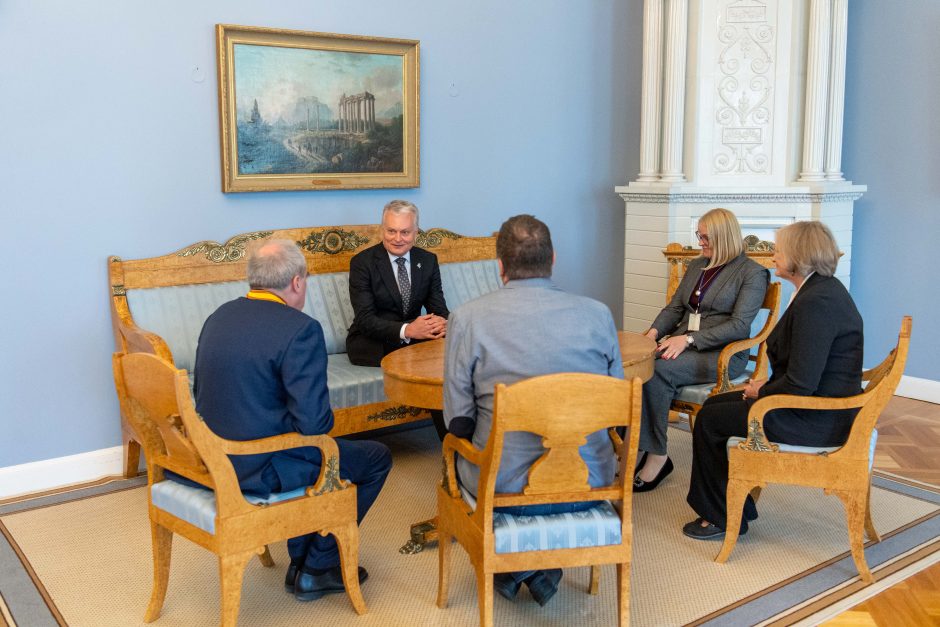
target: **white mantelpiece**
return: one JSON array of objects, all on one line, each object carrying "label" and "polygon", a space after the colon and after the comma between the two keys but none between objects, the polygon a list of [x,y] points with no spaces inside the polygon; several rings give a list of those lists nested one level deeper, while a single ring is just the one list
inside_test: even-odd
[{"label": "white mantelpiece", "polygon": [[640,170],[636,180],[615,190],[626,202],[624,297],[624,329],[644,331],[663,305],[667,267],[661,251],[669,241],[692,245],[697,218],[714,207],[725,207],[735,212],[745,233],[772,240],[773,230],[796,220],[819,219],[831,227],[844,253],[837,274],[848,285],[851,272],[852,219],[854,202],[867,188],[844,180],[841,170],[841,152],[848,0],[645,0]]}]

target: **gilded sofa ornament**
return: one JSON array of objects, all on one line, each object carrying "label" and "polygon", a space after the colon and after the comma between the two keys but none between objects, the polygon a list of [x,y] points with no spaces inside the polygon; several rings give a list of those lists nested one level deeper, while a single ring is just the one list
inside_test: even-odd
[{"label": "gilded sofa ornament", "polygon": [[273,231],[262,231],[239,235],[232,238],[223,244],[213,241],[203,241],[176,253],[181,257],[192,256],[201,253],[205,253],[206,258],[213,263],[235,262],[243,258],[246,252],[245,248],[248,241],[266,238],[272,235]]},{"label": "gilded sofa ornament", "polygon": [[366,418],[367,422],[380,421],[393,421],[403,419],[408,416],[418,416],[423,411],[419,408],[406,406],[389,407],[382,411],[371,415]]},{"label": "gilded sofa ornament", "polygon": [[444,238],[455,239],[460,239],[462,236],[448,230],[436,228],[429,231],[420,231],[416,239],[415,245],[421,248],[433,248],[441,245]]},{"label": "gilded sofa ornament", "polygon": [[112,296],[126,296],[127,292],[126,287],[122,284],[112,285]]},{"label": "gilded sofa ornament", "polygon": [[298,246],[310,253],[324,253],[332,255],[345,251],[352,251],[369,242],[369,238],[352,231],[340,229],[325,229],[311,232],[302,240],[297,241]]}]

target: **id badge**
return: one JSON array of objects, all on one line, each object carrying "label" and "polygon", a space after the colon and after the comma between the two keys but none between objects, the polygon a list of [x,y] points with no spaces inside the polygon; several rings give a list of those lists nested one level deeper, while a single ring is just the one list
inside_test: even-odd
[{"label": "id badge", "polygon": [[689,317],[688,330],[690,332],[695,332],[700,330],[701,314],[699,313],[691,313]]}]

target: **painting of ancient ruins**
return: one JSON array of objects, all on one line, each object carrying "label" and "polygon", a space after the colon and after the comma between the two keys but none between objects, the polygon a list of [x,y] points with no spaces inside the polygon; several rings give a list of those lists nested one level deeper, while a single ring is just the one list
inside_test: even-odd
[{"label": "painting of ancient ruins", "polygon": [[[220,39],[220,79],[220,95],[223,107],[223,188],[227,191],[254,191],[272,189],[312,189],[361,187],[405,187],[417,185],[417,42],[224,26]],[[233,36],[232,29],[249,30],[255,37]]]}]

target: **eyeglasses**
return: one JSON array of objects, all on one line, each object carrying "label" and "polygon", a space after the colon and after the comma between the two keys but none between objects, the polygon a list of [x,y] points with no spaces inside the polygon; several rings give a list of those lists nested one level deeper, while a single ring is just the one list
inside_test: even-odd
[{"label": "eyeglasses", "polygon": [[707,245],[709,242],[709,236],[706,234],[702,234],[696,231],[695,234],[696,238],[701,242]]}]

